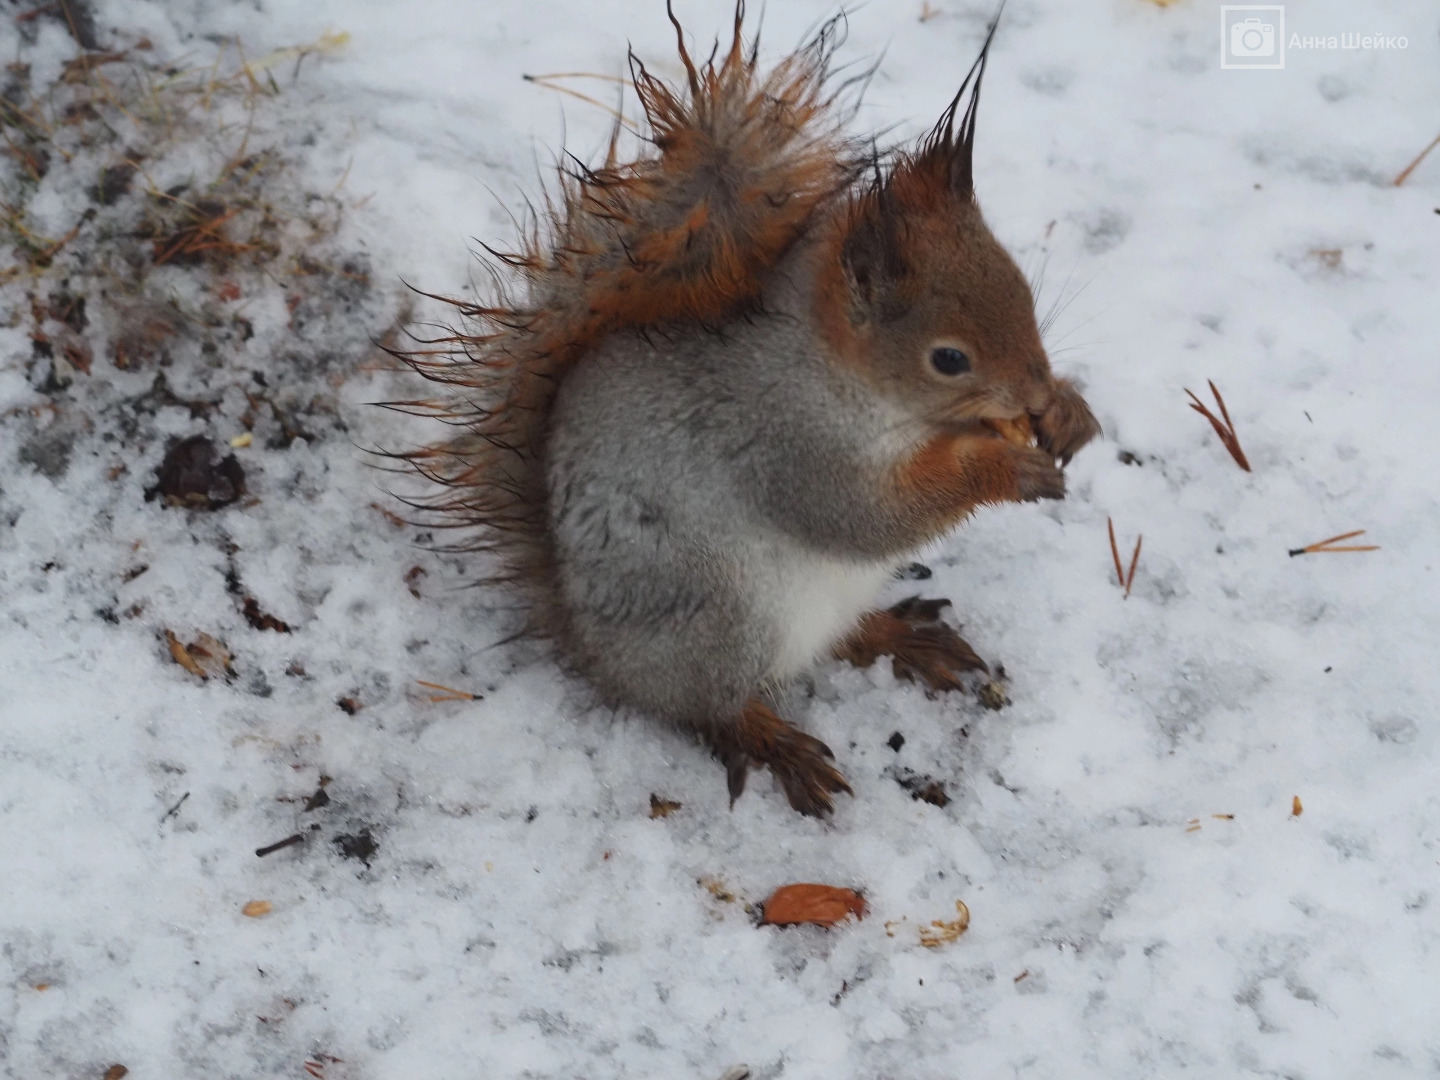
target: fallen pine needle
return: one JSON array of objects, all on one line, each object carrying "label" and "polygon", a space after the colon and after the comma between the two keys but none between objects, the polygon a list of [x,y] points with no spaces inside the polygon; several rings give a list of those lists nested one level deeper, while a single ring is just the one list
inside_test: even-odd
[{"label": "fallen pine needle", "polygon": [[1211,424],[1222,443],[1242,470],[1248,472],[1252,471],[1249,462],[1239,444],[1238,437],[1222,396],[1212,380],[1207,381],[1221,413],[1221,417],[1216,417],[1192,391],[1184,390],[1191,399],[1190,407],[1208,420]]},{"label": "fallen pine needle", "polygon": [[1128,598],[1131,592],[1143,541],[1143,535],[1138,536],[1133,552],[1128,572],[1124,570],[1119,553],[1112,519],[1107,516],[1107,525],[1109,540],[1117,576],[1117,584],[1124,589],[1124,597]]},{"label": "fallen pine needle", "polygon": [[1397,175],[1393,182],[1393,186],[1401,186],[1428,155],[1432,151],[1440,144],[1440,134],[1422,150],[1418,156],[1404,169]]},{"label": "fallen pine needle", "polygon": [[442,693],[428,696],[428,701],[433,702],[476,700],[480,700],[480,696],[473,693],[448,687],[423,680],[416,680],[418,684],[432,690],[440,691]]},{"label": "fallen pine needle", "polygon": [[1288,553],[1290,557],[1312,553],[1341,552],[1355,552],[1380,550],[1379,545],[1340,545],[1341,541],[1364,535],[1365,529],[1345,533],[1296,549],[1290,549]]},{"label": "fallen pine needle", "polygon": [[1117,582],[1122,588],[1124,584],[1124,574],[1118,550],[1112,518],[1107,517],[1107,524],[1110,545],[1117,575]]},{"label": "fallen pine needle", "polygon": [[642,134],[624,116],[621,111],[597,99],[566,86],[547,81],[558,76],[546,76],[522,75],[522,79],[535,84],[578,99],[601,109],[614,117],[617,123],[632,133],[638,135]]},{"label": "fallen pine needle", "polygon": [[630,85],[629,80],[617,76],[600,73],[584,72],[557,72],[536,75],[526,74],[521,76],[523,80],[535,82],[546,80],[565,78],[588,78],[614,82],[626,86]]},{"label": "fallen pine needle", "polygon": [[47,265],[60,250],[76,237],[83,226],[95,217],[95,211],[93,207],[86,210],[77,224],[59,240],[54,242],[37,255],[34,260],[37,265]]},{"label": "fallen pine needle", "polygon": [[377,503],[372,502],[370,506],[382,515],[389,523],[398,528],[406,527],[407,522],[396,514]]}]

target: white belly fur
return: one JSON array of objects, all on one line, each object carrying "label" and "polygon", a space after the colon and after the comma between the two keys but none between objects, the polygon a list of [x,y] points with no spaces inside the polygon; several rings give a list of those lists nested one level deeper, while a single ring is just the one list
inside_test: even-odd
[{"label": "white belly fur", "polygon": [[771,610],[777,626],[779,644],[769,674],[771,678],[784,679],[806,670],[854,627],[859,615],[874,607],[879,592],[893,576],[894,562],[868,562],[839,559],[793,548],[781,553]]}]

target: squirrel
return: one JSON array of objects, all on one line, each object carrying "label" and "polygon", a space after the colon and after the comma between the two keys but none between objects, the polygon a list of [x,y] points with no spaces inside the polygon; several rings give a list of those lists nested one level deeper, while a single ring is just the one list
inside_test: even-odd
[{"label": "squirrel", "polygon": [[465,537],[451,549],[492,553],[498,570],[487,581],[514,589],[525,633],[541,638],[610,705],[635,710],[697,733],[725,768],[732,807],[752,767],[767,766],[799,813],[823,817],[849,786],[825,743],[777,715],[774,688],[830,656],[863,667],[889,655],[896,675],[945,692],[985,664],[939,613],[949,601],[913,599],[884,611],[872,606],[897,569],[984,504],[1064,498],[1063,464],[1101,429],[1074,384],[1052,376],[1027,280],[981,218],[971,176],[977,105],[994,26],[954,99],[922,140],[884,153],[844,132],[848,83],[834,90],[831,62],[843,30],[838,16],[776,65],[763,71],[739,0],[729,50],[696,64],[668,2],[686,85],[669,86],[630,54],[631,83],[645,112],[647,147],[628,164],[617,160],[618,123],[602,167],[568,160],[544,218],[534,215],[520,251],[498,252],[493,303],[434,297],[458,306],[463,322],[418,353],[395,354],[450,390],[442,399],[391,404],[444,419],[458,435],[400,456],[440,488],[420,504]]}]

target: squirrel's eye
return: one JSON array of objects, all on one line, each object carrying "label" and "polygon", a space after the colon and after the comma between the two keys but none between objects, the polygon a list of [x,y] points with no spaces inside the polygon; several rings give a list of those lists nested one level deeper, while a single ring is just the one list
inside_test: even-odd
[{"label": "squirrel's eye", "polygon": [[970,358],[961,350],[951,347],[939,347],[932,350],[930,360],[934,369],[942,375],[953,376],[965,373],[971,370]]}]

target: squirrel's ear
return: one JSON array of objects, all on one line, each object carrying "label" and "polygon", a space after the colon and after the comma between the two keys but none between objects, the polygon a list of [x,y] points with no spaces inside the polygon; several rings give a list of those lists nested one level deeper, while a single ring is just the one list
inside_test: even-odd
[{"label": "squirrel's ear", "polygon": [[903,224],[898,206],[882,180],[854,206],[848,228],[841,246],[841,258],[852,296],[852,320],[858,323],[877,317],[883,320],[892,314],[898,298],[898,286],[908,269],[904,248]]},{"label": "squirrel's ear", "polygon": [[939,173],[951,194],[966,198],[973,197],[973,153],[976,117],[982,81],[990,46],[998,26],[999,12],[991,25],[979,55],[972,65],[956,95],[923,142],[916,156],[917,163],[923,163],[933,174]]}]

